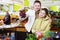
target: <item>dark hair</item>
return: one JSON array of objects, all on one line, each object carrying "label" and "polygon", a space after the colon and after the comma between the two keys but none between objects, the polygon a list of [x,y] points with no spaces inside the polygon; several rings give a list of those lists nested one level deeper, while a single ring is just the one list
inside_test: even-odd
[{"label": "dark hair", "polygon": [[42,10],[44,10],[46,14],[47,16],[48,14],[48,9],[46,8],[42,8]]},{"label": "dark hair", "polygon": [[41,2],[38,0],[37,0],[33,3],[36,4],[34,3],[39,3],[41,7]]}]

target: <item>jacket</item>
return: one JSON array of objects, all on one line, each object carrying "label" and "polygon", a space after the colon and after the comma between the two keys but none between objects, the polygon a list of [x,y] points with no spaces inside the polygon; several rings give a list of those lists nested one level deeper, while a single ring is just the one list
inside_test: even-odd
[{"label": "jacket", "polygon": [[38,32],[45,33],[49,31],[51,27],[50,28],[51,24],[49,21],[50,16],[49,18],[47,15],[47,17],[43,19],[44,18],[37,18],[34,23],[31,31],[32,31],[32,33]]}]

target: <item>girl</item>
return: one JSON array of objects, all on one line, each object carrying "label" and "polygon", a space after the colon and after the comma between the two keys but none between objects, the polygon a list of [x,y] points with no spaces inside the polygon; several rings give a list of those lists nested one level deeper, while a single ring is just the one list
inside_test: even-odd
[{"label": "girl", "polygon": [[37,34],[37,38],[39,34],[40,36],[38,37],[41,37],[37,39],[40,40],[40,39],[42,36],[43,34],[43,37],[45,33],[49,31],[51,27],[50,28],[51,23],[51,19],[48,14],[48,10],[46,8],[42,8],[41,13],[40,11],[39,16],[40,17],[36,18],[34,25],[33,23],[32,32],[33,33]]}]

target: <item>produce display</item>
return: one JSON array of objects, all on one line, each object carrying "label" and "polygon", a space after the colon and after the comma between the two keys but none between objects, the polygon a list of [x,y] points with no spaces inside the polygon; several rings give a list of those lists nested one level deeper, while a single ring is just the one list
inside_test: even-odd
[{"label": "produce display", "polygon": [[48,12],[52,15],[53,19],[54,17],[53,21],[54,20],[53,26],[56,27],[60,27],[60,12],[55,11],[57,12],[51,11]]},{"label": "produce display", "polygon": [[4,24],[9,25],[10,25],[11,21],[10,18],[10,14],[7,12],[4,18]]},{"label": "produce display", "polygon": [[20,13],[19,13],[21,17],[21,18],[25,18],[26,17],[25,10],[20,10]]},{"label": "produce display", "polygon": [[28,8],[25,8],[19,11],[19,16],[20,14],[21,18],[25,18],[26,16],[25,12],[26,13],[27,10],[28,12]]},{"label": "produce display", "polygon": [[37,40],[36,36],[34,35],[36,34],[27,34],[27,38],[24,40]]},{"label": "produce display", "polygon": [[2,19],[1,21],[0,19],[0,25],[3,25],[4,24]]}]

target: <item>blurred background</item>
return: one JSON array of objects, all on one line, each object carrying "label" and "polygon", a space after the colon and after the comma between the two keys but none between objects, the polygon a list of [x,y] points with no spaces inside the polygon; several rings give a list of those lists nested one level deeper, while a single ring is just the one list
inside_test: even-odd
[{"label": "blurred background", "polygon": [[[11,19],[13,24],[13,21],[15,22],[17,20],[19,19],[19,17],[18,14],[20,10],[24,9],[26,12],[28,9],[32,9],[33,8],[33,4],[35,0],[0,0],[0,21],[3,20],[6,14],[6,11],[8,11],[11,17]],[[42,5],[42,8],[47,8],[49,10],[49,14],[51,14],[53,22],[51,26],[51,31],[53,31],[53,32],[58,32],[59,31],[60,32],[60,0],[40,0]],[[20,37],[21,40],[24,40],[25,36],[26,33],[25,33],[27,31],[25,30],[24,25],[27,22],[27,20],[24,21],[22,22],[21,23],[20,26],[14,28],[3,28],[3,29],[0,29],[0,33],[1,35],[0,36],[5,36],[5,37],[2,37],[2,40],[3,38],[7,38],[7,37],[9,38],[12,37],[11,35],[13,34],[15,34],[13,35],[14,37],[18,37],[18,38],[16,38],[16,40],[19,40],[19,37]],[[2,23],[3,26],[3,23],[2,22],[0,22],[0,26],[1,26],[1,23]],[[20,36],[18,37],[18,35]],[[11,40],[13,40],[12,38]],[[2,33],[4,33],[2,34]],[[23,11],[24,12],[24,11]],[[10,36],[9,35],[10,35]],[[14,35],[15,35],[15,36]],[[24,36],[24,37],[23,36]],[[22,38],[22,39],[21,38]],[[9,40],[10,40],[10,39]],[[15,39],[14,40],[15,40]]]}]

